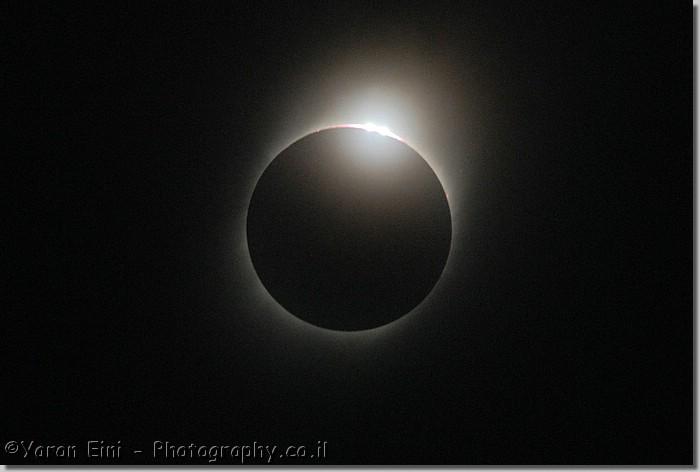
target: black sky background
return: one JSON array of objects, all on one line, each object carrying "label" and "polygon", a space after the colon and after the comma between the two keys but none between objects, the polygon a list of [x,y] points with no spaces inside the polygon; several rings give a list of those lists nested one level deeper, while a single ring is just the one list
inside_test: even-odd
[{"label": "black sky background", "polygon": [[[6,276],[9,280],[3,312],[3,415],[0,439],[65,443],[90,439],[118,440],[146,451],[154,440],[212,445],[260,442],[286,444],[329,442],[327,464],[692,464],[692,290],[691,5],[603,7],[555,2],[382,4],[296,2],[285,7],[276,3],[106,8],[80,9],[44,4],[5,16],[15,32],[4,39],[15,53],[9,59],[9,122],[17,143],[6,148],[9,210]],[[460,215],[459,251],[453,252],[441,293],[418,318],[376,338],[336,338],[287,332],[244,292],[232,233],[266,141],[282,120],[273,112],[291,77],[318,58],[362,53],[386,43],[388,37],[398,44],[407,37],[426,54],[445,55],[492,93],[479,104],[485,125],[462,132],[479,134],[482,146],[462,164],[476,175]]]}]

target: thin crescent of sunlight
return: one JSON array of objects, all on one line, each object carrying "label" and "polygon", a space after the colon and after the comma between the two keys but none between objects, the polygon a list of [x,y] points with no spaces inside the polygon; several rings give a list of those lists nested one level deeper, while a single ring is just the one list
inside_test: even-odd
[{"label": "thin crescent of sunlight", "polygon": [[369,122],[365,123],[359,124],[344,124],[332,126],[331,128],[351,128],[360,129],[364,130],[368,132],[372,132],[388,137],[395,139],[402,142],[406,142],[402,138],[391,131],[388,127],[379,125]]}]

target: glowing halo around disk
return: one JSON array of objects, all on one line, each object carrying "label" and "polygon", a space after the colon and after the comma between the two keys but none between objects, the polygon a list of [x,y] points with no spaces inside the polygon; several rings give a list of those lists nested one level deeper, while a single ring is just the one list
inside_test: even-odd
[{"label": "glowing halo around disk", "polygon": [[[403,334],[424,325],[454,283],[453,277],[456,265],[464,255],[464,238],[459,236],[466,230],[472,207],[469,203],[479,168],[472,165],[471,156],[479,155],[482,140],[478,131],[487,125],[480,118],[481,105],[490,96],[474,86],[454,88],[455,71],[445,63],[429,58],[433,68],[426,69],[419,53],[408,55],[394,54],[391,48],[367,58],[341,57],[331,63],[311,64],[299,73],[288,77],[290,83],[262,105],[262,116],[269,116],[269,121],[261,130],[258,147],[250,150],[260,156],[247,170],[248,184],[235,190],[237,213],[232,225],[235,249],[231,255],[233,267],[237,268],[234,290],[235,296],[248,296],[255,307],[242,315],[241,319],[260,328],[273,329],[275,337],[285,341],[313,338],[314,342],[325,343],[330,348],[340,342],[347,348],[358,342],[376,343],[387,337],[400,338]],[[260,280],[251,259],[246,224],[251,198],[257,183],[267,167],[282,151],[305,136],[328,128],[355,128],[380,137],[385,136],[408,145],[424,158],[442,185],[449,206],[454,237],[442,275],[424,301],[404,316],[382,326],[358,331],[340,331],[321,327],[298,318],[277,302]],[[365,162],[380,170],[392,163],[368,152],[364,157],[374,157]]]}]

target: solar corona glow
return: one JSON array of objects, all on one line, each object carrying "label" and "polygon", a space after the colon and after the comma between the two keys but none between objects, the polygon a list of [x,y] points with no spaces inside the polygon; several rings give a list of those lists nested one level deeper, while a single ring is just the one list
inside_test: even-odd
[{"label": "solar corona glow", "polygon": [[248,248],[254,269],[267,292],[288,312],[313,325],[338,331],[355,331],[375,328],[389,323],[412,311],[430,292],[442,273],[450,249],[452,232],[450,208],[441,182],[426,161],[400,137],[385,126],[365,123],[334,125],[303,136],[281,151],[260,176],[249,205],[246,224]]}]

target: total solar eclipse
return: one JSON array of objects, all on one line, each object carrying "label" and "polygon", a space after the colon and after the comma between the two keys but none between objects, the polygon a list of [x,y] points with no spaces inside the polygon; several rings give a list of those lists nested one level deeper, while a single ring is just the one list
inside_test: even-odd
[{"label": "total solar eclipse", "polygon": [[296,317],[320,327],[345,331],[363,330],[385,325],[405,315],[425,299],[440,277],[448,256],[452,237],[451,216],[446,194],[437,176],[421,155],[388,129],[372,125],[342,125],[324,129],[304,136],[279,153],[261,175],[252,195],[247,216],[247,239],[252,263],[262,284],[277,302]]}]

